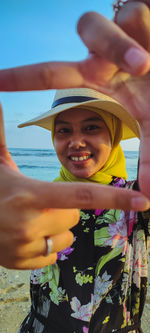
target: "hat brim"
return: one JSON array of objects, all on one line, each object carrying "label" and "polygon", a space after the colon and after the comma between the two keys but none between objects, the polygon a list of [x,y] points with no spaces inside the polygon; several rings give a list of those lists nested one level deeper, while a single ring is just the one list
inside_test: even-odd
[{"label": "hat brim", "polygon": [[78,103],[70,103],[58,105],[47,112],[40,115],[39,116],[28,121],[20,124],[17,126],[20,128],[28,126],[36,125],[51,131],[52,127],[52,116],[57,115],[57,114],[66,110],[71,109],[78,108],[82,106],[91,106],[91,107],[103,110],[112,114],[118,118],[122,121],[122,136],[121,140],[124,140],[137,137],[138,138],[140,138],[140,131],[138,122],[124,109],[122,105],[116,102],[95,99],[91,101]]}]

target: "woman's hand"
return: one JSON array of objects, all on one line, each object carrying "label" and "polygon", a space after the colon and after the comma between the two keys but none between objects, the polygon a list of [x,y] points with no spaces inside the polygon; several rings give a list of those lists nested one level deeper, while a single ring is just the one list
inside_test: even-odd
[{"label": "woman's hand", "polygon": [[[53,264],[57,258],[57,252],[71,245],[73,241],[73,234],[69,229],[73,227],[79,220],[79,213],[77,209],[60,209],[50,208],[54,205],[50,205],[54,193],[51,184],[30,179],[21,174],[7,149],[5,141],[4,128],[2,111],[0,107],[0,265],[8,268],[25,269],[30,269],[42,267],[49,264]],[[47,247],[46,244],[46,237],[50,237],[53,243],[52,252],[47,258],[46,254]],[[56,183],[57,201],[59,202],[58,190],[60,192],[60,188]],[[61,202],[59,206],[63,206]]]},{"label": "woman's hand", "polygon": [[141,130],[140,160],[139,173],[139,183],[141,191],[150,199],[150,156],[149,152],[150,140],[150,114],[149,110],[150,100],[149,88],[150,84],[150,3],[148,0],[143,3],[139,1],[130,1],[124,4],[115,16],[115,20],[117,25],[109,21],[97,13],[87,13],[78,21],[78,31],[83,41],[89,49],[90,54],[88,59],[79,64],[82,73],[85,80],[85,84],[111,96],[120,102],[132,115],[139,122]]}]

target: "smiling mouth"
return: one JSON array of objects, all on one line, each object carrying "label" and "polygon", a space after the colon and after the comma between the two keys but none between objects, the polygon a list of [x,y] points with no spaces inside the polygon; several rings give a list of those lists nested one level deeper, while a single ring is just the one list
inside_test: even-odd
[{"label": "smiling mouth", "polygon": [[72,161],[79,162],[85,161],[91,158],[92,155],[87,155],[85,156],[78,156],[80,157],[75,156],[71,156],[68,158]]}]

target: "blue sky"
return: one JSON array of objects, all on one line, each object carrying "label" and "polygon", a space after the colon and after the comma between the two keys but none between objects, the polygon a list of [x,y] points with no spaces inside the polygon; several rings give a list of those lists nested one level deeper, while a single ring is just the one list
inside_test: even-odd
[{"label": "blue sky", "polygon": [[[76,24],[79,17],[86,11],[97,11],[110,19],[113,17],[112,6],[112,0],[88,0],[84,1],[78,0],[74,1],[64,0],[4,0],[0,1],[0,38],[1,42],[0,63],[0,69],[40,62],[66,60],[74,61],[82,59],[86,57],[87,51],[76,32]],[[17,129],[17,124],[27,120],[49,110],[54,96],[54,91],[36,92],[0,93],[0,99],[3,107],[4,113],[6,136],[8,147],[50,148],[52,145],[49,132],[40,128],[35,126],[21,129]],[[123,143],[123,148],[133,150],[138,148],[137,140],[131,140],[129,145]]]}]

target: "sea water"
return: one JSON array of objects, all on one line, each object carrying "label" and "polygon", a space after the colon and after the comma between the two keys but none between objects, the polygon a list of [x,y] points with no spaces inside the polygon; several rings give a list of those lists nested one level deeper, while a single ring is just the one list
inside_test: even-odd
[{"label": "sea water", "polygon": [[[33,149],[21,148],[23,149],[17,148],[10,148],[9,150],[14,160],[23,174],[36,179],[48,181],[51,181],[59,175],[60,165],[60,163],[58,159],[54,150],[52,149]],[[136,151],[125,151],[127,174],[128,172],[128,180],[136,179],[137,177],[138,152]]]}]

